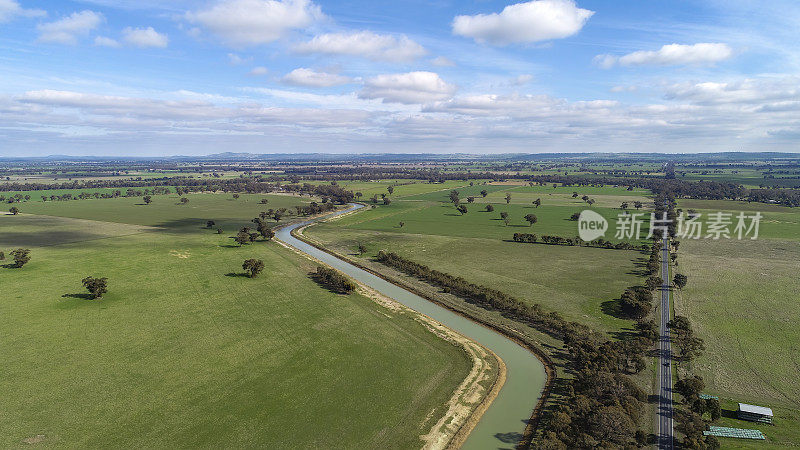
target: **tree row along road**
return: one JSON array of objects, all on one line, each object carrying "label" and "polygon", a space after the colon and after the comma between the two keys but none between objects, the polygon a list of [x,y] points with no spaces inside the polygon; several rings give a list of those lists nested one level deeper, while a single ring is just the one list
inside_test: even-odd
[{"label": "tree row along road", "polygon": [[[317,259],[386,296],[418,312],[426,315],[494,352],[506,364],[507,376],[506,381],[497,397],[486,411],[463,445],[463,449],[513,448],[522,437],[522,433],[545,386],[546,374],[543,363],[528,350],[500,334],[389,282],[302,241],[291,235],[292,231],[321,219],[317,219],[284,227],[277,231],[276,238],[300,251]],[[363,205],[353,205],[349,209],[324,217],[328,218],[360,209]]]}]

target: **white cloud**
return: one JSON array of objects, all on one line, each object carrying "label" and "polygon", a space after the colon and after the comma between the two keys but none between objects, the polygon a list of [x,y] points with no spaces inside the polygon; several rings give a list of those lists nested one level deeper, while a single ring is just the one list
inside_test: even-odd
[{"label": "white cloud", "polygon": [[410,61],[425,55],[427,51],[419,44],[404,35],[397,37],[389,35],[378,34],[368,31],[360,31],[351,33],[332,33],[315,36],[312,40],[295,46],[295,51],[302,53],[320,53],[324,54],[362,56],[374,60],[397,61]]},{"label": "white cloud", "polygon": [[439,56],[439,57],[434,58],[430,61],[434,66],[443,67],[452,67],[456,66],[456,63],[448,58],[443,56]]},{"label": "white cloud", "polygon": [[340,75],[321,72],[317,72],[307,68],[297,68],[283,77],[282,80],[284,83],[301,86],[314,87],[328,87],[350,83],[352,80],[348,77]]},{"label": "white cloud", "polygon": [[637,51],[621,56],[607,55],[599,55],[595,57],[595,63],[602,68],[607,69],[616,65],[627,66],[656,65],[662,66],[677,65],[710,65],[728,59],[733,55],[733,50],[725,43],[698,43],[693,45],[673,44],[665,45],[656,51]]},{"label": "white cloud", "polygon": [[167,47],[169,40],[166,35],[156,32],[152,27],[142,28],[135,28],[127,27],[122,32],[124,41],[129,44],[138,47],[151,47],[162,48]]},{"label": "white cloud", "polygon": [[18,2],[14,0],[0,0],[0,23],[6,22],[18,16],[27,17],[39,17],[47,15],[45,11],[36,9],[23,9]]},{"label": "white cloud", "polygon": [[240,56],[237,54],[232,53],[228,53],[228,57],[230,64],[235,65],[240,65],[248,63],[252,61],[252,57],[244,58]]},{"label": "white cloud", "polygon": [[116,48],[120,47],[120,43],[116,40],[108,37],[101,36],[97,36],[94,41],[94,45],[99,46],[105,47]]},{"label": "white cloud", "polygon": [[270,71],[265,67],[260,66],[253,68],[248,74],[248,75],[253,76],[262,76],[266,75]]},{"label": "white cloud", "polygon": [[735,105],[765,107],[784,105],[791,101],[800,101],[800,76],[773,78],[747,79],[725,82],[680,83],[668,86],[665,95],[667,99],[689,101],[694,104],[705,105]]},{"label": "white cloud", "polygon": [[529,43],[569,37],[579,32],[594,12],[589,10],[579,8],[573,0],[536,0],[507,6],[500,13],[482,14],[471,16],[463,15],[455,17],[452,24],[453,34],[469,37],[480,43],[487,43],[495,45],[505,45],[515,43]]},{"label": "white cloud", "polygon": [[529,83],[533,80],[533,76],[529,74],[523,74],[516,77],[511,80],[511,84],[515,86],[521,86]]},{"label": "white cloud", "polygon": [[104,19],[103,15],[89,10],[80,12],[76,12],[57,21],[38,25],[37,28],[40,34],[38,40],[39,42],[54,43],[73,45],[77,44],[79,37],[86,36],[93,30],[97,28]]},{"label": "white cloud", "polygon": [[200,24],[223,39],[228,44],[240,46],[266,44],[276,41],[294,29],[302,29],[307,27],[324,16],[319,7],[309,0],[220,0],[208,9],[187,13],[186,18],[191,22]]},{"label": "white cloud", "polygon": [[365,85],[359,94],[359,98],[372,99],[382,99],[383,102],[388,103],[419,104],[448,99],[456,92],[456,86],[446,83],[437,73],[420,71],[400,74],[384,74],[366,80]]}]

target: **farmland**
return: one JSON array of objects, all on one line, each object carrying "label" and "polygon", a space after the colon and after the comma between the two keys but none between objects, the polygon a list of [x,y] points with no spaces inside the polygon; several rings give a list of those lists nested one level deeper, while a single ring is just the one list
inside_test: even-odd
[{"label": "farmland", "polygon": [[[361,294],[339,295],[322,288],[308,277],[314,263],[272,242],[258,242],[238,248],[226,234],[203,229],[203,220],[212,219],[231,232],[251,219],[262,206],[255,201],[266,197],[270,207],[295,205],[301,200],[287,196],[243,196],[234,202],[229,195],[196,194],[187,205],[178,205],[176,196],[155,196],[152,205],[138,205],[140,199],[126,198],[24,204],[23,215],[0,215],[0,245],[6,252],[21,245],[31,249],[32,260],[22,268],[0,268],[3,290],[0,308],[4,344],[1,356],[4,414],[0,414],[1,446],[16,447],[27,441],[72,447],[211,447],[224,446],[285,448],[332,447],[418,447],[457,385],[464,379],[472,364],[462,349],[434,335],[406,313],[387,310]],[[108,277],[109,291],[102,299],[87,299],[80,280],[87,275]],[[260,257],[267,268],[257,279],[241,276],[242,259]]]},{"label": "farmland", "polygon": [[[800,361],[795,343],[800,341],[800,318],[795,304],[800,287],[797,276],[797,262],[800,258],[800,237],[797,225],[800,215],[796,210],[774,206],[729,202],[681,201],[680,206],[696,208],[698,212],[747,210],[751,213],[759,209],[764,215],[758,240],[696,240],[686,239],[681,242],[678,271],[689,274],[688,286],[676,295],[676,313],[689,317],[706,343],[707,351],[687,368],[703,374],[707,392],[725,399],[734,410],[737,401],[772,407],[776,414],[774,426],[758,426],[773,444],[790,445],[800,439],[797,431],[800,427],[800,385],[797,374]],[[752,424],[730,419],[722,419],[729,426],[751,428]]]}]

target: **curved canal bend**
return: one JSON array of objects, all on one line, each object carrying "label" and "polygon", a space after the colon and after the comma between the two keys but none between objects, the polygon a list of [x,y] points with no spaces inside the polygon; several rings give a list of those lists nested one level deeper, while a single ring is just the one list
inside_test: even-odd
[{"label": "curved canal bend", "polygon": [[513,448],[519,440],[545,385],[546,377],[544,366],[530,351],[500,334],[406,290],[310,245],[292,236],[292,231],[320,220],[347,213],[364,206],[354,205],[348,209],[321,218],[287,226],[277,231],[276,237],[285,243],[323,262],[383,294],[435,320],[491,350],[505,362],[507,371],[507,379],[498,395],[468,437],[462,449],[474,449]]}]

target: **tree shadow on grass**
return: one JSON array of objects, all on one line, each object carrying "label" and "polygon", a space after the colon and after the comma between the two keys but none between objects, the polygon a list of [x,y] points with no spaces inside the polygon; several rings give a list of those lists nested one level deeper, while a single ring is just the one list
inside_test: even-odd
[{"label": "tree shadow on grass", "polygon": [[95,298],[90,294],[86,293],[76,293],[74,294],[64,294],[63,293],[62,298],[73,298],[78,299],[91,300]]},{"label": "tree shadow on grass", "polygon": [[17,269],[21,268],[19,267],[14,263],[11,263],[9,264],[4,264],[0,266],[1,267],[7,269]]},{"label": "tree shadow on grass", "polygon": [[243,277],[245,278],[249,278],[249,275],[246,273],[241,273],[231,272],[224,275],[227,277],[234,277],[239,278]]},{"label": "tree shadow on grass", "polygon": [[629,319],[622,311],[620,303],[620,298],[612,300],[608,300],[601,303],[601,311],[605,314],[613,317],[619,319]]}]

